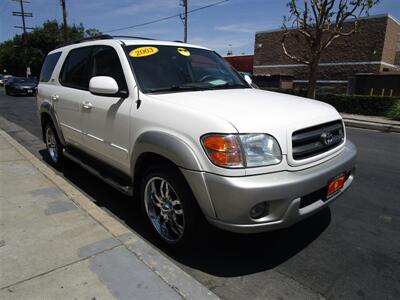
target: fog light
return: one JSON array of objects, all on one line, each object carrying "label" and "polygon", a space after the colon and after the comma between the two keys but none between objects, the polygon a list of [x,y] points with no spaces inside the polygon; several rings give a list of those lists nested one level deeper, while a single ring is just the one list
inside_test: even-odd
[{"label": "fog light", "polygon": [[254,206],[250,211],[250,217],[254,219],[258,219],[264,217],[268,212],[268,205],[265,201]]}]

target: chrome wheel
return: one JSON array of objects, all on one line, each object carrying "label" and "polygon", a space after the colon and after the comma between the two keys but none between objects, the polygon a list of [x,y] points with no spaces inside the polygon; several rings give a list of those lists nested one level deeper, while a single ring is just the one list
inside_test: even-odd
[{"label": "chrome wheel", "polygon": [[46,146],[51,159],[54,163],[57,163],[58,161],[58,155],[57,142],[54,131],[53,130],[49,125],[46,129]]},{"label": "chrome wheel", "polygon": [[171,185],[164,179],[160,177],[151,177],[145,186],[144,197],[145,210],[152,224],[160,236],[167,241],[173,243],[179,241],[183,235],[185,226],[184,213],[182,204],[177,194]]}]

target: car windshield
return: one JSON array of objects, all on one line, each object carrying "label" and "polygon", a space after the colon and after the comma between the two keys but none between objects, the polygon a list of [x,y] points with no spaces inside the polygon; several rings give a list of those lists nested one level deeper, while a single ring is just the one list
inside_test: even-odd
[{"label": "car windshield", "polygon": [[18,78],[14,77],[12,80],[13,83],[34,83],[34,81],[32,79],[28,78],[24,78],[22,77]]},{"label": "car windshield", "polygon": [[245,88],[249,88],[249,86],[239,74],[222,58],[213,51],[198,48],[158,45],[135,45],[126,48],[129,57],[135,74],[142,91],[146,93],[174,92],[200,90],[222,89]]}]

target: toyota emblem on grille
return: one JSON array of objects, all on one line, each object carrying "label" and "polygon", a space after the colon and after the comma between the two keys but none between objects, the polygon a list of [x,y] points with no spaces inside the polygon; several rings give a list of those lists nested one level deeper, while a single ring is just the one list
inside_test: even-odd
[{"label": "toyota emblem on grille", "polygon": [[325,132],[321,134],[321,139],[322,143],[328,146],[328,145],[332,144],[334,140],[334,136],[333,136],[332,132]]}]

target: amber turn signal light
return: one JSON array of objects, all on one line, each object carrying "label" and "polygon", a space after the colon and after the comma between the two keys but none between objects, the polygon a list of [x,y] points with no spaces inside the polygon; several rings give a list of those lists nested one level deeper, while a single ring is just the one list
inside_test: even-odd
[{"label": "amber turn signal light", "polygon": [[201,139],[203,147],[204,147],[211,161],[215,164],[219,166],[226,167],[243,167],[243,158],[241,150],[239,138],[235,135],[210,134],[205,136]]}]

